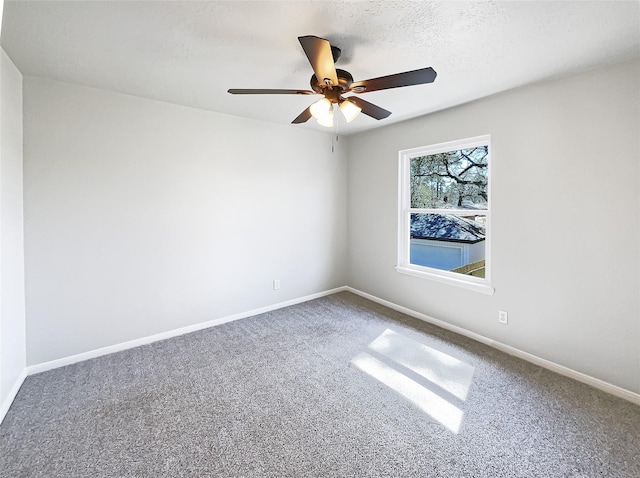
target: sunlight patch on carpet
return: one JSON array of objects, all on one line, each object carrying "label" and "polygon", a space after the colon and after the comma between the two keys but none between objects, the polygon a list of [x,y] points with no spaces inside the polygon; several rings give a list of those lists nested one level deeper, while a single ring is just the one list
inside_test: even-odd
[{"label": "sunlight patch on carpet", "polygon": [[352,363],[361,370],[390,388],[414,404],[431,417],[454,433],[458,434],[463,418],[464,412],[448,401],[390,366],[366,353],[361,353],[352,359]]},{"label": "sunlight patch on carpet", "polygon": [[461,400],[465,401],[471,384],[474,371],[474,367],[448,354],[404,336],[389,329],[387,329],[369,345],[369,349],[379,353],[423,377]]}]

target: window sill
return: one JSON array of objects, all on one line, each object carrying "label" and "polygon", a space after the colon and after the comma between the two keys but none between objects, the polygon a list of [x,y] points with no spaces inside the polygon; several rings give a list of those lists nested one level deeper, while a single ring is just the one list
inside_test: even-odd
[{"label": "window sill", "polygon": [[474,282],[467,280],[450,277],[408,267],[404,266],[396,266],[395,269],[399,273],[423,279],[427,279],[477,292],[487,295],[494,295],[495,290],[491,285],[484,283]]}]

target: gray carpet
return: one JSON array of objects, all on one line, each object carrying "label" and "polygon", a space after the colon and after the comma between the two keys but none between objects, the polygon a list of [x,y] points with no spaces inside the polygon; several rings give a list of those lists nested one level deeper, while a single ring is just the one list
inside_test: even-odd
[{"label": "gray carpet", "polygon": [[342,293],[198,332],[28,377],[0,428],[0,476],[7,477],[443,477],[640,477],[640,407],[469,340],[390,310],[349,293]]}]

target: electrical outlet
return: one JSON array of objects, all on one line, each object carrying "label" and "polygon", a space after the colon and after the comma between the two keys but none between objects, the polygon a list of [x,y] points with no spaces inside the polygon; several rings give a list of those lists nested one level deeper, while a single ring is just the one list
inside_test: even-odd
[{"label": "electrical outlet", "polygon": [[498,321],[503,324],[508,324],[508,313],[505,311],[499,311],[498,317]]},{"label": "electrical outlet", "polygon": [[273,282],[273,290],[279,290],[280,288],[280,280],[278,279],[274,279]]}]

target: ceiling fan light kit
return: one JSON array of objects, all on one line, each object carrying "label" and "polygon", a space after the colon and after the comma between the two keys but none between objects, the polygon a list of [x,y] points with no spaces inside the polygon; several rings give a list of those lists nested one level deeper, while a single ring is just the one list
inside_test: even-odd
[{"label": "ceiling fan light kit", "polygon": [[377,120],[383,119],[389,116],[391,112],[355,96],[343,97],[343,94],[352,93],[359,94],[393,88],[430,83],[434,81],[437,74],[431,67],[355,82],[351,74],[347,71],[335,68],[335,64],[341,53],[340,49],[331,45],[328,40],[314,36],[302,36],[298,39],[314,71],[310,83],[312,90],[266,89],[228,89],[230,94],[296,94],[301,95],[320,94],[325,97],[311,105],[291,122],[295,124],[303,123],[313,117],[323,126],[332,127],[334,105],[338,105],[347,122],[353,121],[361,112]]},{"label": "ceiling fan light kit", "polygon": [[[321,126],[333,127],[334,104],[328,98],[322,98],[322,99],[314,103],[310,107],[311,114]],[[361,110],[362,109],[347,99],[342,99],[339,104],[339,107],[347,122],[350,122],[357,117]]]}]

